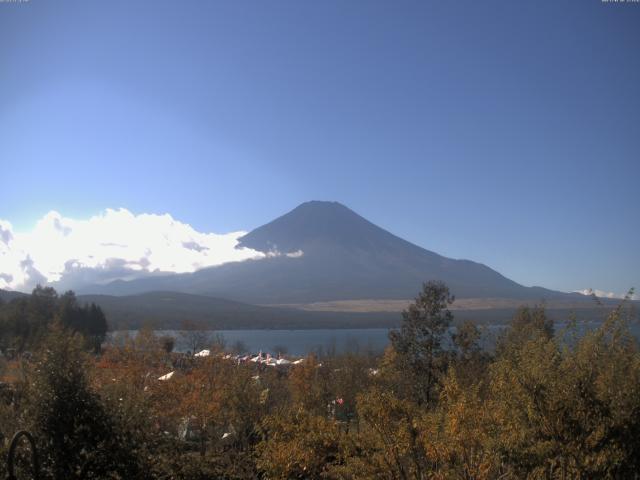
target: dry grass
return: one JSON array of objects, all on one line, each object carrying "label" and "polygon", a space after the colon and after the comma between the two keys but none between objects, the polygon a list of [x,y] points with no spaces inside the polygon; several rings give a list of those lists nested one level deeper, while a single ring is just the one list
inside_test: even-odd
[{"label": "dry grass", "polygon": [[[412,300],[408,299],[403,300],[356,299],[352,300],[342,300],[308,303],[269,305],[274,306],[298,309],[307,311],[330,312],[351,312],[355,313],[376,312],[400,312],[406,308]],[[462,299],[456,299],[450,310],[481,310],[504,309],[514,309],[524,305],[533,305],[540,302],[530,300],[498,298],[466,298]],[[587,296],[584,300],[554,300],[545,302],[546,308],[571,309],[593,308],[594,304]]]}]

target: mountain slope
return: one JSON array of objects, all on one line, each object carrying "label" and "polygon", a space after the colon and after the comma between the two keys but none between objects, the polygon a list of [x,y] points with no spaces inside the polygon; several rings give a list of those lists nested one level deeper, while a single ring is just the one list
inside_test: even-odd
[{"label": "mountain slope", "polygon": [[472,261],[447,258],[408,242],[373,224],[339,203],[312,201],[303,204],[275,220],[252,231],[240,239],[239,246],[252,248],[267,254],[267,258],[237,262],[200,270],[195,273],[146,278],[127,282],[122,281],[83,290],[119,295],[161,290],[167,290],[220,297],[246,302],[266,304],[295,303],[366,298],[381,299],[404,299],[414,297],[423,281],[441,280],[447,283],[455,295],[462,298],[508,298],[529,299],[556,298],[570,295],[535,287],[524,287],[484,265]]}]

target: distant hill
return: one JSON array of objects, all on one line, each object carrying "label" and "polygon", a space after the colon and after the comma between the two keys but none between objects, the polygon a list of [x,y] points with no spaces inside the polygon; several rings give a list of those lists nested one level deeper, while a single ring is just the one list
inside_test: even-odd
[{"label": "distant hill", "polygon": [[8,302],[16,298],[19,298],[26,295],[28,295],[24,293],[15,291],[9,291],[1,289],[0,290],[0,299],[4,302]]},{"label": "distant hill", "polygon": [[366,299],[410,299],[416,295],[425,280],[441,280],[447,283],[454,294],[460,298],[501,298],[529,300],[573,298],[577,301],[589,300],[581,295],[558,292],[538,287],[524,287],[482,264],[468,260],[450,259],[406,241],[375,225],[341,204],[334,202],[313,201],[302,204],[290,212],[261,227],[257,228],[240,239],[239,247],[248,247],[267,254],[268,258],[230,263],[189,273],[146,278],[130,281],[118,281],[105,285],[89,287],[79,290],[89,293],[124,295],[162,290],[212,296],[256,304],[306,303],[339,300]]},{"label": "distant hill", "polygon": [[[281,306],[258,306],[206,296],[202,296],[176,292],[149,292],[140,294],[125,296],[95,295],[78,295],[79,303],[95,303],[101,306],[106,315],[110,330],[120,330],[137,329],[145,325],[158,329],[182,329],[187,322],[193,327],[218,330],[249,329],[315,329],[397,327],[401,321],[400,310],[406,307],[406,301],[381,301],[365,302],[351,301]],[[521,302],[507,300],[499,301],[487,299],[485,301],[457,301],[452,308],[456,321],[472,320],[481,324],[496,324],[508,322]],[[593,303],[568,303],[561,300],[547,303],[547,313],[555,320],[568,320],[571,311],[575,311],[581,321],[590,320],[602,320],[615,303],[611,301],[605,301],[605,306],[598,307]],[[25,293],[0,291],[0,298],[9,301],[26,296]]]},{"label": "distant hill", "polygon": [[111,330],[136,329],[146,325],[151,325],[156,329],[180,329],[184,327],[185,322],[211,329],[282,329],[388,327],[398,325],[400,317],[398,314],[388,313],[310,312],[295,309],[264,307],[210,297],[173,292],[150,292],[129,296],[82,295],[77,298],[81,302],[94,302],[104,310]]},{"label": "distant hill", "polygon": [[[401,322],[400,311],[375,311],[313,310],[294,308],[258,306],[211,297],[173,292],[150,292],[129,296],[85,295],[78,296],[80,303],[93,302],[101,306],[105,313],[111,330],[136,329],[148,324],[157,329],[181,329],[186,322],[209,329],[315,329],[397,327]],[[468,304],[462,302],[452,310],[456,321],[471,320],[480,324],[497,324],[509,322],[520,303],[492,304],[491,308],[477,307],[474,303]],[[568,320],[571,311],[575,311],[581,321],[602,320],[613,306],[609,301],[606,307],[598,307],[590,302],[578,307],[555,302],[547,306],[547,312],[553,320]]]}]

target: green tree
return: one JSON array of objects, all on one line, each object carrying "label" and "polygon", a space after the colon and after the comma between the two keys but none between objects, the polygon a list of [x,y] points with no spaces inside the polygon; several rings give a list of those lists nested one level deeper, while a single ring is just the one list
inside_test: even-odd
[{"label": "green tree", "polygon": [[50,325],[56,320],[70,330],[81,333],[85,338],[88,344],[95,352],[99,351],[107,332],[107,323],[105,315],[99,306],[93,304],[80,306],[73,291],[69,291],[59,296],[53,288],[38,285],[28,297],[14,300],[1,309],[0,322],[0,344],[5,347],[12,347],[20,351],[37,347],[47,332]]},{"label": "green tree", "polygon": [[43,472],[46,478],[58,480],[102,478],[145,478],[144,472],[135,453],[136,448],[130,443],[130,437],[107,411],[98,396],[89,387],[86,375],[87,365],[82,346],[82,338],[77,334],[68,335],[60,325],[55,325],[45,343],[39,358],[34,367],[32,383],[29,393],[30,402],[26,417],[32,422],[31,429],[38,439]]},{"label": "green tree", "polygon": [[452,341],[460,356],[465,359],[468,359],[480,351],[479,341],[481,337],[481,333],[477,326],[471,321],[467,320],[460,325],[456,327],[455,333],[452,334]]},{"label": "green tree", "polygon": [[158,339],[161,346],[163,350],[167,353],[171,353],[173,350],[175,346],[175,339],[174,337],[167,335],[163,335],[165,336],[162,336]]},{"label": "green tree", "polygon": [[66,291],[59,299],[57,311],[57,317],[63,326],[75,332],[81,333],[86,339],[89,345],[96,353],[100,351],[101,345],[105,339],[108,328],[106,318],[101,308],[94,303],[88,305],[80,306],[73,291]]},{"label": "green tree", "polygon": [[452,336],[452,341],[455,351],[453,355],[453,362],[450,368],[454,368],[457,381],[467,386],[470,386],[477,383],[486,377],[490,358],[489,354],[481,349],[479,342],[481,338],[481,330],[471,321],[467,320],[461,325],[457,326]]},{"label": "green tree", "polygon": [[543,305],[537,305],[533,307],[522,306],[518,309],[511,321],[510,325],[500,337],[498,340],[496,348],[498,355],[506,354],[510,350],[517,349],[529,341],[536,338],[541,337],[548,340],[554,337],[554,330],[553,321],[547,316],[546,311]]},{"label": "green tree", "polygon": [[452,321],[453,316],[448,307],[454,300],[447,286],[441,282],[430,281],[423,285],[423,290],[411,305],[402,313],[403,321],[400,330],[390,331],[389,338],[394,349],[398,354],[399,368],[406,372],[413,399],[421,404],[429,404],[436,398],[435,389],[440,375],[444,369],[446,361],[442,346],[443,339]]}]

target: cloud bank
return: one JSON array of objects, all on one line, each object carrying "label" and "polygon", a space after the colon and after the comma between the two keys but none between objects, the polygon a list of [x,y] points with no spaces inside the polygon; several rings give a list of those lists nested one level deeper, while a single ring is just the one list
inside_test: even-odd
[{"label": "cloud bank", "polygon": [[[620,294],[605,291],[596,289],[597,290],[589,289],[585,289],[574,291],[574,293],[578,293],[589,296],[593,294],[600,298],[621,299],[625,298],[626,293]],[[638,294],[634,294],[629,298],[632,300],[640,300],[640,296]]]},{"label": "cloud bank", "polygon": [[109,282],[118,279],[129,279],[155,274],[192,272],[201,268],[219,265],[228,262],[264,257],[263,253],[245,248],[237,248],[238,238],[247,233],[242,231],[223,234],[198,232],[189,225],[176,220],[170,215],[142,214],[136,215],[125,209],[109,209],[86,220],[74,220],[52,211],[39,220],[32,231],[27,233],[16,233],[10,223],[0,219],[0,289],[29,290],[39,283],[55,283],[61,288],[73,288],[78,285]]}]

